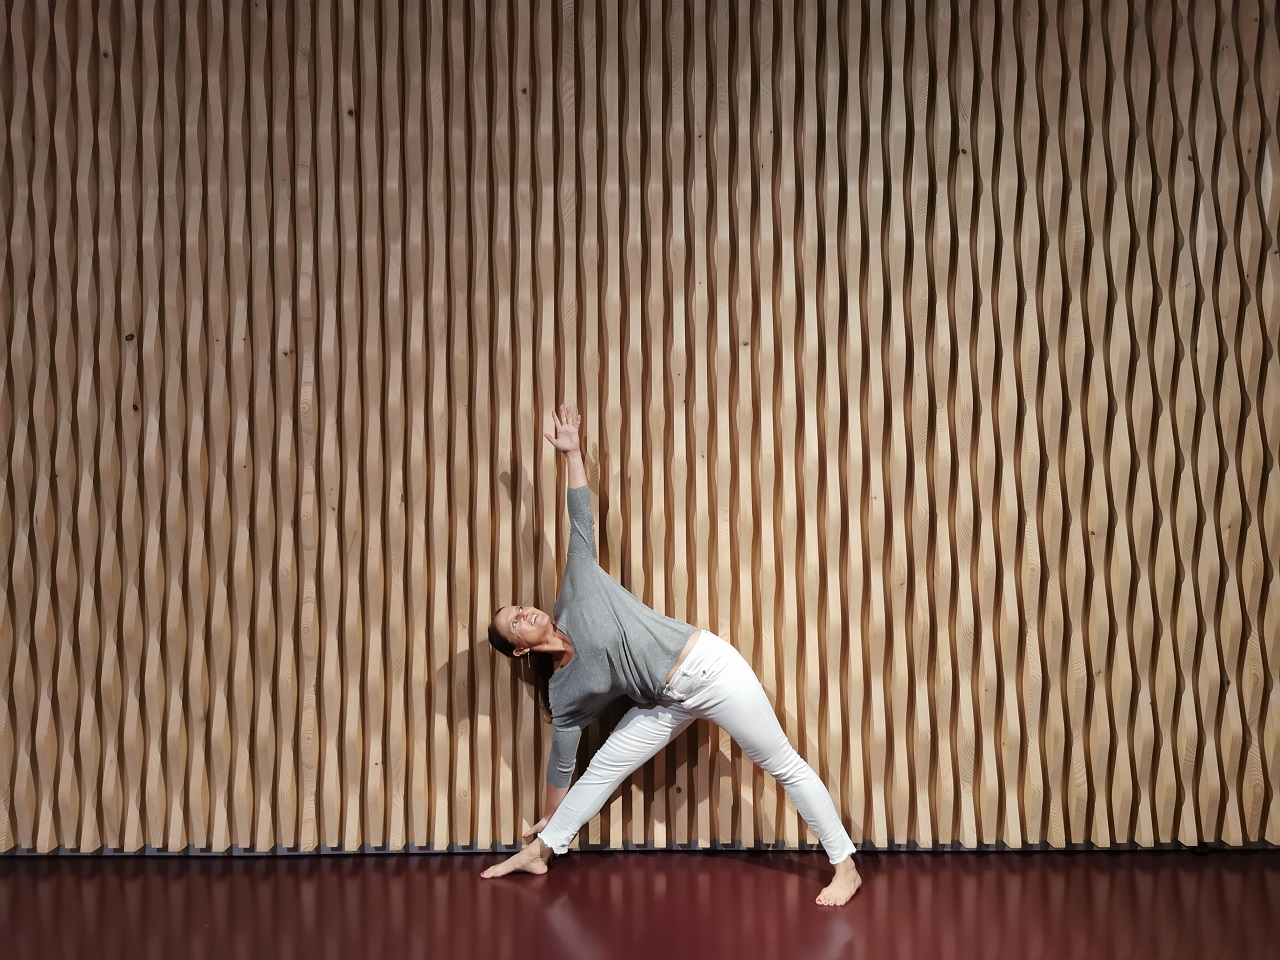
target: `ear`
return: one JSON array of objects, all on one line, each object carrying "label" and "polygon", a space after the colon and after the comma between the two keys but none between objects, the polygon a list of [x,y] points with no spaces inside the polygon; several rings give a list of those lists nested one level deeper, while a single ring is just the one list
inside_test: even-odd
[{"label": "ear", "polygon": [[514,651],[514,657],[521,657],[527,654],[528,651],[527,648],[516,648]]}]

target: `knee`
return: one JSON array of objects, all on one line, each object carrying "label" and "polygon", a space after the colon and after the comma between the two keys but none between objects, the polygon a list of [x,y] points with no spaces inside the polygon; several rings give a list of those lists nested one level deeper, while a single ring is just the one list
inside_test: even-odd
[{"label": "knee", "polygon": [[785,752],[781,752],[765,759],[759,766],[785,787],[799,784],[815,776],[811,768],[803,758],[792,748],[788,748]]},{"label": "knee", "polygon": [[596,783],[607,783],[616,786],[633,770],[635,765],[620,757],[606,756],[597,753],[591,760],[583,774],[581,779]]}]

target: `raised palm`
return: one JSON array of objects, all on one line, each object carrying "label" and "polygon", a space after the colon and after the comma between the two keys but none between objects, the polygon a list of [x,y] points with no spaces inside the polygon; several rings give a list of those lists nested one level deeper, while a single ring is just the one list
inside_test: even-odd
[{"label": "raised palm", "polygon": [[581,415],[576,413],[570,405],[562,403],[557,411],[553,411],[553,418],[555,426],[555,433],[543,433],[547,440],[559,451],[563,453],[569,453],[580,450],[579,426],[581,422]]}]

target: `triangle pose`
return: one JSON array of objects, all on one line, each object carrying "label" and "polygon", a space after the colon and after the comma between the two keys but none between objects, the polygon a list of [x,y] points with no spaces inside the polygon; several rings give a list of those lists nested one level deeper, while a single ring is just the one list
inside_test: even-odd
[{"label": "triangle pose", "polygon": [[[497,611],[487,633],[490,644],[509,658],[526,659],[533,666],[538,699],[552,716],[553,736],[547,771],[547,815],[524,836],[530,845],[481,874],[487,879],[517,872],[543,874],[553,856],[565,853],[575,834],[602,808],[619,784],[700,716],[717,724],[735,740],[750,759],[782,784],[802,816],[819,839],[836,871],[833,879],[816,897],[817,904],[840,905],[848,901],[862,883],[852,859],[855,848],[822,781],[790,744],[756,675],[734,647],[716,635],[662,615],[642,603],[601,568],[597,560],[590,494],[580,446],[581,416],[564,403],[554,415],[555,433],[544,436],[568,461],[569,551],[553,616],[531,606],[507,605]],[[622,696],[635,703],[597,752],[578,781],[573,782],[576,754],[582,729]]]}]

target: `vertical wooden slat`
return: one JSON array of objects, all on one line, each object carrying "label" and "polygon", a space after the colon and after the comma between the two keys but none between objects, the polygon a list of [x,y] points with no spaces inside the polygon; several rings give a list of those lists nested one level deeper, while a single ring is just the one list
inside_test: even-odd
[{"label": "vertical wooden slat", "polygon": [[[670,506],[665,497],[670,460],[667,439],[671,426],[667,365],[669,352],[662,349],[663,336],[670,325],[662,309],[669,300],[663,285],[664,250],[660,239],[657,244],[640,242],[637,279],[640,307],[636,335],[640,378],[639,395],[645,399],[636,407],[641,426],[639,460],[648,469],[641,469],[640,500],[635,512],[641,534],[641,566],[645,573],[642,599],[651,606],[672,607],[667,586],[672,564],[663,547],[670,542]],[[665,183],[661,175],[661,149],[667,132],[662,124],[661,55],[663,23],[656,17],[662,13],[659,2],[637,8],[639,80],[638,144],[640,227],[638,237],[663,237],[663,196]],[[666,845],[665,828],[656,822],[666,768],[664,763],[649,764],[633,793],[631,842]]]},{"label": "vertical wooden slat", "polygon": [[959,121],[962,92],[956,90],[964,13],[960,9],[940,12],[927,29],[927,46],[933,84],[944,85],[945,93],[931,99],[927,119],[929,171],[936,184],[927,205],[925,233],[933,239],[927,264],[926,350],[935,389],[926,413],[926,485],[927,491],[926,568],[937,573],[924,584],[928,592],[929,639],[923,692],[926,708],[918,711],[917,729],[922,725],[929,731],[918,748],[928,751],[928,790],[936,794],[936,800],[920,813],[931,823],[930,838],[939,843],[954,842],[956,783],[954,756],[954,713],[957,694],[954,635],[957,574],[954,517],[959,461],[955,428],[958,384],[959,346],[956,328],[957,293],[964,190],[960,185],[967,169],[967,149],[958,147],[964,134]]},{"label": "vertical wooden slat", "polygon": [[251,409],[253,446],[253,601],[254,681],[252,753],[258,774],[251,803],[255,848],[295,846],[297,822],[297,612],[298,608],[297,489],[298,466],[293,449],[298,440],[296,296],[293,289],[295,235],[290,212],[295,195],[290,168],[289,104],[293,88],[293,64],[279,59],[288,39],[291,11],[283,4],[257,23],[250,55],[250,82],[255,93],[250,119],[255,134],[249,168],[270,170],[270,179],[255,190],[253,218],[256,245],[252,285],[255,321],[252,331],[254,373]]},{"label": "vertical wooden slat", "polygon": [[[520,46],[520,96],[511,99],[530,104],[528,183],[524,187],[530,194],[530,230],[517,229],[516,243],[528,265],[530,305],[535,318],[533,350],[528,351],[531,369],[517,406],[512,409],[512,436],[524,435],[525,411],[534,407],[538,397],[571,398],[589,422],[592,435],[597,428],[595,407],[590,404],[582,369],[585,338],[581,289],[582,194],[576,185],[581,174],[579,123],[583,108],[578,80],[580,63],[574,20],[578,11],[540,2],[527,30],[517,13],[517,37],[528,37]],[[538,430],[516,445],[523,453],[514,468],[520,475],[520,497],[533,496],[534,503],[523,502],[519,508],[533,566],[527,585],[539,608],[553,611],[559,567],[556,531],[565,520],[558,470],[547,469],[557,456]],[[520,803],[530,827],[541,818],[544,801],[543,772],[550,743],[547,714],[532,696],[519,698],[519,769],[526,774]],[[543,408],[536,422],[550,432],[549,411]],[[512,338],[519,341],[523,322],[512,323]],[[588,470],[595,457],[587,450]]]},{"label": "vertical wooden slat", "polygon": [[[495,331],[499,339],[494,385],[498,400],[495,419],[497,485],[493,489],[501,505],[495,528],[494,591],[490,611],[511,602],[530,603],[544,610],[550,608],[550,592],[545,598],[540,587],[541,563],[554,563],[546,554],[532,521],[532,470],[527,467],[530,458],[536,458],[544,441],[536,432],[523,429],[523,411],[531,408],[546,374],[553,382],[556,357],[545,348],[555,317],[547,309],[547,242],[555,228],[546,221],[559,213],[547,207],[547,194],[556,188],[538,176],[548,158],[545,119],[554,99],[541,80],[544,71],[534,66],[533,57],[552,52],[540,42],[548,19],[543,8],[505,2],[497,15],[503,45],[497,52],[506,80],[495,93],[495,135],[506,141],[505,164],[497,172],[497,220],[504,228],[494,256],[505,254],[511,295],[495,304],[499,318]],[[516,695],[498,699],[507,716],[496,717],[496,728],[504,734],[502,761],[520,787],[504,798],[497,790],[494,803],[511,811],[499,840],[511,844],[538,820],[536,788],[540,783],[535,738],[540,707],[518,693],[529,684],[528,666],[506,672],[499,664],[495,686]],[[488,625],[482,616],[474,636]],[[479,648],[497,661],[496,651]]]},{"label": "vertical wooden slat", "polygon": [[[1267,224],[1275,223],[1280,210],[1280,194],[1272,174],[1264,173],[1263,156],[1272,155],[1280,143],[1280,101],[1267,110],[1263,106],[1262,137],[1267,147],[1257,149],[1252,181],[1260,212],[1265,211],[1258,221],[1269,243],[1264,242],[1259,256],[1266,262],[1254,276],[1258,292],[1258,318],[1264,344],[1264,356],[1274,360],[1277,343],[1277,325],[1280,321],[1280,249],[1275,232],[1267,232]],[[1256,59],[1259,96],[1266,83],[1272,90],[1280,79],[1280,66],[1276,54],[1280,47],[1280,16],[1263,9],[1257,30]],[[1264,559],[1280,543],[1280,510],[1266,493],[1275,478],[1275,459],[1269,458],[1262,469],[1257,495],[1250,505],[1265,514],[1259,525]],[[1273,686],[1264,682],[1260,711],[1265,771],[1280,769],[1280,719],[1270,699]],[[1277,436],[1280,423],[1280,387],[1265,365],[1258,377],[1261,393],[1257,406],[1265,423],[1263,449],[1271,449],[1264,438]],[[1275,562],[1263,559],[1264,595],[1259,603],[1259,636],[1273,636],[1280,599],[1280,581],[1274,576]],[[1280,837],[1280,792],[1274,788],[1272,774],[1265,779],[1261,833],[1269,843]],[[1263,643],[1263,678],[1270,677],[1280,659],[1273,647]]]},{"label": "vertical wooden slat", "polygon": [[475,635],[469,625],[479,625],[493,607],[481,599],[493,596],[491,553],[492,535],[491,508],[496,480],[489,467],[493,459],[493,379],[497,371],[494,356],[494,309],[496,300],[493,247],[493,124],[494,54],[492,47],[492,0],[473,5],[466,27],[467,71],[467,215],[469,293],[467,302],[468,390],[464,408],[469,413],[466,425],[470,521],[467,525],[469,563],[467,613],[460,619],[454,645],[456,654],[470,657],[469,723],[472,731],[471,760],[473,826],[467,842],[484,847],[492,845],[491,790],[494,768],[490,719],[495,665],[492,660],[481,661],[470,651]]},{"label": "vertical wooden slat", "polygon": [[370,120],[364,99],[360,28],[364,7],[348,0],[336,8],[331,21],[335,32],[334,136],[336,156],[334,239],[337,267],[332,345],[335,371],[334,430],[328,449],[334,469],[325,482],[333,484],[333,533],[329,558],[336,575],[326,585],[337,586],[330,639],[333,654],[326,690],[332,692],[334,738],[330,743],[337,823],[332,833],[333,845],[348,849],[359,844],[363,833],[365,754],[362,717],[365,692],[361,678],[365,627],[371,615],[361,586],[370,517],[364,501],[363,451],[366,426],[361,402],[364,370],[362,344],[371,317],[365,309],[364,290],[378,273],[365,274],[365,249],[377,247],[377,235],[364,238],[364,188],[361,143],[363,129]]},{"label": "vertical wooden slat", "polygon": [[1151,454],[1157,423],[1153,353],[1143,345],[1149,343],[1154,303],[1152,286],[1155,274],[1151,243],[1143,243],[1140,237],[1149,234],[1156,212],[1156,192],[1153,175],[1154,159],[1149,132],[1141,136],[1137,124],[1149,116],[1154,104],[1156,66],[1152,56],[1150,22],[1136,28],[1132,47],[1134,78],[1126,80],[1132,112],[1128,166],[1134,187],[1134,198],[1129,215],[1141,236],[1135,239],[1136,254],[1131,268],[1135,282],[1126,285],[1128,296],[1125,307],[1129,314],[1134,355],[1139,361],[1129,401],[1131,437],[1137,473],[1125,514],[1131,518],[1128,529],[1133,538],[1133,562],[1138,571],[1136,606],[1130,622],[1133,630],[1133,653],[1140,692],[1129,738],[1137,759],[1137,842],[1147,845],[1156,842],[1159,834],[1158,804],[1153,789],[1160,766],[1157,692],[1154,687],[1154,666],[1159,647],[1154,573],[1151,561],[1158,543],[1154,498],[1155,478]]},{"label": "vertical wooden slat", "polygon": [[[510,299],[501,298],[493,302],[490,347],[492,374],[488,388],[491,396],[493,420],[486,452],[491,463],[492,483],[482,490],[482,501],[493,522],[492,547],[480,561],[487,567],[490,603],[477,599],[476,638],[488,612],[520,593],[509,585],[522,560],[515,550],[512,508],[518,499],[511,494],[510,468],[519,455],[511,449],[512,436],[524,431],[513,430],[508,412],[513,406],[511,395],[520,385],[521,365],[530,361],[521,355],[512,324],[514,306]],[[494,189],[487,242],[490,251],[492,283],[516,292],[512,237],[517,232],[511,213],[513,180],[510,99],[514,67],[508,11],[498,4],[491,12],[493,36],[487,48],[486,68],[490,77],[489,102],[492,106],[491,149]],[[515,673],[495,664],[495,652],[476,646],[473,653],[492,679],[487,702],[479,706],[491,715],[493,736],[491,754],[495,767],[510,776],[514,758],[511,744],[514,698],[508,695]],[[514,819],[512,792],[487,789],[482,813],[504,827],[494,842],[514,843],[510,825]],[[532,319],[527,308],[523,316],[532,327]]]},{"label": "vertical wooden slat", "polygon": [[[795,740],[798,730],[804,730],[805,715],[803,683],[808,644],[804,589],[811,576],[804,569],[804,533],[797,521],[806,501],[804,487],[808,480],[799,451],[805,411],[795,403],[795,382],[804,363],[803,330],[813,325],[809,214],[812,201],[804,173],[813,162],[809,117],[813,102],[810,81],[813,56],[806,27],[814,19],[808,9],[783,6],[782,35],[777,37],[782,63],[795,67],[790,77],[783,69],[781,89],[773,93],[781,100],[782,116],[791,115],[795,126],[781,153],[781,187],[776,205],[776,243],[773,250],[772,309],[764,312],[759,348],[766,351],[761,361],[772,360],[772,409],[762,433],[773,446],[773,530],[764,539],[764,570],[771,566],[787,573],[777,578],[778,593],[774,599],[774,635],[766,649],[768,666],[763,671],[774,678],[774,705]],[[800,836],[794,809],[778,809],[777,838],[793,847]],[[741,173],[745,183],[750,183],[756,173],[749,168]],[[751,228],[751,217],[745,216],[744,233]],[[773,341],[770,347],[768,327],[772,324]]]},{"label": "vertical wooden slat", "polygon": [[[4,776],[12,800],[4,816],[4,841],[8,848],[21,845],[36,849],[42,791],[41,742],[37,734],[42,692],[41,653],[36,638],[36,612],[40,603],[39,541],[36,526],[41,514],[34,497],[39,481],[38,436],[34,430],[33,382],[38,375],[35,312],[41,307],[33,281],[39,220],[31,216],[31,204],[39,189],[32,175],[36,164],[34,114],[40,103],[28,103],[37,89],[33,68],[39,51],[30,12],[14,5],[6,19],[5,40],[14,48],[11,95],[5,99],[5,162],[11,185],[4,221],[6,273],[3,281],[11,334],[6,340],[4,390],[5,421],[10,430],[3,439],[7,467],[5,516],[7,575],[3,622],[7,649],[4,698],[8,709],[4,724],[13,739]],[[28,151],[17,148],[28,128],[33,131]],[[9,597],[27,596],[25,607],[10,601]]]},{"label": "vertical wooden slat", "polygon": [[[101,5],[97,19],[101,59],[100,76],[112,107],[98,118],[100,148],[108,159],[99,173],[99,193],[104,199],[102,244],[109,246],[112,265],[99,280],[103,291],[104,326],[114,332],[108,355],[119,357],[118,388],[101,415],[110,421],[119,449],[119,516],[112,519],[113,547],[119,559],[121,600],[117,628],[120,639],[120,716],[115,730],[121,810],[115,847],[137,852],[151,833],[145,821],[151,756],[155,748],[147,728],[147,668],[154,655],[155,621],[142,588],[147,550],[155,528],[144,497],[143,461],[153,421],[142,377],[146,344],[137,329],[139,262],[137,221],[140,209],[137,176],[136,86],[131,75],[136,51],[136,23],[114,4]],[[105,369],[111,362],[99,360]]]},{"label": "vertical wooden slat", "polygon": [[[1,203],[11,214],[0,218],[0,299],[17,304],[17,292],[4,267],[9,265],[14,193],[9,144],[12,138],[9,109],[14,103],[13,79],[6,77],[0,80],[0,95],[7,108],[0,116],[0,123],[8,134],[0,153],[0,177],[6,185]],[[7,704],[14,701],[14,682],[17,675],[17,655],[14,649],[14,612],[8,600],[8,588],[12,580],[13,557],[7,553],[4,572],[0,574],[0,701]],[[11,353],[14,346],[6,340],[1,347],[0,362],[4,385],[0,390],[0,437],[4,437],[2,449],[5,462],[10,462],[15,413],[11,390]],[[12,795],[17,784],[15,765],[17,757],[17,740],[14,730],[16,718],[6,710],[0,718],[0,790]],[[8,499],[0,510],[0,539],[10,549],[15,542],[13,509]],[[15,844],[13,833],[14,824],[9,810],[0,807],[0,847],[9,848]],[[0,49],[9,46],[11,24],[4,11],[0,9]],[[11,488],[12,481],[7,478],[2,483],[7,494]]]},{"label": "vertical wooden slat", "polygon": [[386,618],[388,610],[388,574],[395,571],[384,550],[385,524],[395,517],[386,489],[384,431],[399,424],[397,386],[384,365],[388,345],[385,337],[395,326],[387,299],[386,215],[393,206],[397,175],[385,152],[385,124],[400,124],[398,115],[383,113],[379,79],[384,70],[394,68],[394,54],[389,54],[380,27],[384,17],[374,5],[362,5],[357,28],[359,76],[357,89],[360,175],[360,210],[355,233],[360,238],[361,314],[363,321],[358,351],[361,422],[358,456],[363,534],[359,564],[359,603],[364,623],[355,630],[359,658],[353,665],[361,695],[358,725],[361,740],[360,811],[355,841],[385,848],[388,801],[385,732],[385,696],[392,679],[392,666],[386,659]]},{"label": "vertical wooden slat", "polygon": [[260,549],[253,542],[253,372],[270,365],[255,351],[251,336],[257,326],[269,328],[269,323],[252,324],[252,317],[269,315],[259,301],[252,266],[268,262],[265,242],[269,236],[261,217],[263,176],[249,178],[249,169],[265,169],[265,159],[254,164],[266,135],[266,124],[253,122],[254,102],[265,93],[265,84],[251,86],[253,46],[264,43],[267,24],[263,10],[233,9],[224,26],[228,46],[226,65],[232,95],[226,103],[228,243],[227,353],[221,381],[226,389],[224,517],[216,526],[231,530],[224,550],[227,629],[232,637],[225,670],[226,726],[223,737],[230,788],[227,792],[228,845],[234,837],[253,836],[253,811],[258,777],[271,777],[270,765],[251,763],[253,708],[257,693],[255,661],[259,659],[252,622],[255,588],[249,557]]},{"label": "vertical wooden slat", "polygon": [[[202,457],[207,472],[206,545],[210,594],[205,632],[208,679],[208,725],[210,830],[209,847],[225,850],[231,833],[231,794],[243,786],[231,781],[231,674],[237,648],[243,643],[243,628],[232,621],[231,608],[237,588],[230,565],[230,543],[238,532],[231,506],[232,466],[229,448],[233,435],[231,365],[232,341],[243,337],[237,321],[244,317],[243,280],[237,275],[244,260],[244,198],[241,157],[243,122],[236,114],[244,109],[243,59],[244,43],[235,43],[236,11],[211,10],[201,33],[198,19],[188,27],[189,61],[203,62],[205,76],[202,90],[229,90],[226,100],[215,96],[186,114],[196,140],[202,118],[205,139],[206,189],[200,205],[188,209],[188,216],[204,226],[209,277],[206,285],[188,291],[194,296],[204,294],[206,316],[223,318],[220,324],[201,321],[206,340],[201,375],[208,378]],[[226,211],[224,216],[207,215],[204,204],[211,210]],[[188,250],[192,260],[199,254],[197,244]],[[228,642],[213,642],[214,637],[228,637]]]},{"label": "vertical wooden slat", "polygon": [[858,252],[853,262],[850,297],[845,308],[852,329],[851,349],[857,365],[848,367],[858,372],[846,394],[853,422],[848,450],[849,477],[857,479],[848,488],[855,492],[856,514],[851,511],[850,560],[846,617],[857,637],[849,642],[852,648],[849,683],[853,701],[857,704],[857,725],[849,730],[851,745],[850,786],[862,800],[850,802],[849,817],[860,828],[854,831],[861,836],[871,822],[872,791],[865,788],[871,781],[869,752],[873,741],[869,735],[872,712],[872,675],[869,667],[872,569],[869,522],[871,467],[867,414],[870,371],[878,360],[869,347],[869,243],[861,240],[870,236],[867,198],[870,192],[869,170],[871,137],[870,74],[877,55],[871,45],[869,7],[860,3],[845,16],[851,38],[847,50],[856,50],[857,80],[849,79],[855,132],[850,131],[851,168],[856,171],[857,188],[850,200],[849,231]]},{"label": "vertical wooden slat", "polygon": [[[383,699],[377,719],[384,740],[376,758],[385,781],[384,824],[376,840],[378,846],[400,849],[406,844],[409,810],[416,806],[409,792],[407,757],[411,748],[406,727],[406,678],[410,662],[407,561],[405,538],[411,515],[405,470],[405,438],[410,420],[406,377],[412,352],[406,349],[406,264],[405,260],[406,174],[403,165],[403,132],[408,120],[400,98],[404,74],[404,26],[398,9],[386,9],[379,25],[377,44],[390,51],[376,90],[381,121],[378,133],[385,173],[383,280],[379,290],[387,321],[380,348],[387,382],[389,415],[385,424],[373,419],[384,450],[382,489],[385,529],[381,530],[386,598],[380,639],[384,647],[385,680],[371,670],[365,683]],[[378,580],[371,569],[369,591],[376,596]],[[366,394],[376,394],[377,383],[368,384]],[[413,262],[413,274],[419,274],[421,261]],[[370,564],[379,562],[371,555]]]},{"label": "vertical wooden slat", "polygon": [[342,705],[339,654],[343,633],[341,604],[344,589],[339,565],[343,549],[338,518],[342,495],[338,448],[339,414],[344,409],[338,360],[342,356],[341,289],[343,263],[338,206],[344,163],[350,164],[350,151],[343,151],[341,126],[346,116],[339,90],[337,59],[339,55],[335,9],[317,8],[314,23],[315,69],[315,231],[317,283],[315,292],[316,332],[315,510],[317,514],[315,548],[315,666],[313,694],[315,754],[310,775],[314,777],[314,837],[311,846],[334,847],[341,844],[342,800],[338,740]]},{"label": "vertical wooden slat", "polygon": [[453,688],[448,653],[451,610],[448,573],[453,540],[448,517],[448,401],[450,397],[448,334],[452,317],[450,255],[454,237],[451,205],[452,137],[447,122],[451,115],[447,77],[449,53],[456,43],[452,22],[444,17],[440,3],[431,5],[426,76],[430,113],[424,126],[427,140],[427,315],[425,408],[428,412],[424,478],[427,485],[427,512],[424,525],[428,579],[426,590],[430,619],[426,634],[428,707],[431,719],[428,761],[429,844],[441,849],[455,838],[452,814],[455,802],[451,766],[453,733],[449,720]]},{"label": "vertical wooden slat", "polygon": [[295,157],[291,165],[296,204],[293,220],[297,233],[296,262],[296,328],[298,445],[298,508],[297,713],[296,789],[282,799],[293,801],[295,823],[294,846],[305,851],[318,845],[318,651],[319,647],[318,548],[324,510],[319,487],[320,360],[319,343],[321,316],[320,287],[322,270],[318,232],[320,206],[316,184],[319,155],[317,116],[321,107],[315,82],[318,73],[317,26],[309,8],[297,3],[291,32],[298,56],[291,80],[298,105],[293,124]]},{"label": "vertical wooden slat", "polygon": [[[402,464],[405,504],[404,548],[405,644],[406,653],[404,737],[406,842],[422,848],[429,844],[430,805],[439,789],[430,791],[428,701],[430,652],[428,648],[426,554],[430,535],[427,527],[426,460],[427,402],[426,397],[429,263],[427,242],[428,200],[426,189],[429,159],[427,153],[427,84],[426,59],[431,55],[425,41],[428,18],[416,4],[406,8],[402,27],[403,73],[403,95],[404,127],[401,138],[405,201],[403,246],[398,255],[405,298],[403,355],[398,359],[404,370],[406,419],[405,449]],[[393,723],[401,721],[393,712]]]},{"label": "vertical wooden slat", "polygon": [[885,725],[886,695],[883,669],[889,624],[886,618],[885,565],[888,556],[885,525],[885,480],[882,450],[886,435],[884,378],[889,353],[885,339],[887,286],[874,237],[882,246],[886,239],[886,214],[892,185],[883,145],[889,80],[882,66],[891,59],[886,48],[884,10],[869,4],[864,13],[867,32],[868,68],[858,85],[866,94],[865,194],[860,197],[868,230],[859,316],[863,319],[869,363],[863,372],[859,400],[867,458],[867,493],[863,496],[865,532],[863,553],[868,595],[864,598],[862,622],[865,702],[861,738],[866,745],[867,760],[864,772],[864,834],[884,838],[888,831],[884,784],[887,730]]},{"label": "vertical wooden slat", "polygon": [[[718,263],[723,256],[717,232],[723,203],[720,195],[718,169],[715,162],[720,127],[716,108],[722,98],[717,88],[717,50],[725,45],[719,34],[724,4],[718,3],[696,20],[692,38],[691,100],[700,141],[694,157],[694,219],[701,222],[693,233],[696,250],[695,277],[701,294],[695,302],[694,315],[705,319],[694,349],[704,350],[705,387],[701,396],[700,420],[705,426],[702,508],[711,516],[720,517],[720,500],[725,482],[721,475],[724,396],[729,337]],[[731,591],[727,586],[737,571],[721,557],[728,553],[728,543],[722,543],[721,523],[704,525],[706,585],[706,613],[716,631],[731,626]],[[697,776],[693,785],[696,822],[693,834],[710,842],[715,828],[719,784],[718,741],[710,731],[703,728],[692,731],[698,750]]]},{"label": "vertical wooden slat", "polygon": [[[664,385],[664,398],[672,414],[663,452],[670,460],[664,496],[670,527],[663,558],[669,570],[665,602],[674,615],[689,621],[698,618],[691,594],[693,563],[691,519],[688,512],[689,484],[697,457],[692,438],[693,373],[687,348],[689,299],[687,280],[691,252],[686,241],[687,181],[679,175],[687,155],[689,135],[682,108],[686,98],[683,65],[688,38],[682,27],[683,10],[676,12],[669,0],[664,0],[658,12],[660,39],[656,40],[662,80],[658,105],[663,133],[659,172],[664,186],[662,197],[662,244],[668,252],[662,263],[664,320],[661,345],[670,367],[670,381]],[[675,739],[661,762],[665,768],[663,806],[663,837],[655,836],[655,845],[689,844],[689,805],[687,800],[690,739],[687,730]]]},{"label": "vertical wooden slat", "polygon": [[[73,173],[74,156],[72,103],[73,15],[65,5],[50,13],[53,53],[49,74],[51,141],[49,185],[53,196],[64,199],[61,204],[49,204],[49,285],[50,309],[46,360],[50,393],[35,400],[41,415],[39,428],[50,433],[46,470],[51,474],[48,492],[51,502],[67,506],[48,517],[48,563],[51,672],[49,693],[50,731],[53,740],[56,814],[59,831],[77,845],[85,836],[84,809],[80,795],[81,775],[76,763],[76,744],[82,705],[75,697],[79,683],[78,656],[82,645],[77,630],[81,596],[75,578],[76,490],[79,479],[74,442],[76,366],[74,357],[77,328],[73,314],[74,266]],[[55,402],[55,397],[73,398],[66,406]]]},{"label": "vertical wooden slat", "polygon": [[[95,247],[89,169],[94,165],[93,122],[88,76],[92,42],[92,19],[86,10],[76,10],[70,17],[65,55],[71,69],[66,79],[71,107],[65,121],[68,128],[68,167],[71,178],[64,208],[69,225],[65,240],[69,270],[64,273],[67,325],[75,331],[66,348],[75,370],[62,395],[67,397],[68,441],[75,448],[74,463],[66,464],[75,474],[71,545],[75,555],[65,558],[78,576],[73,593],[64,594],[71,602],[69,649],[74,649],[78,698],[75,726],[67,731],[67,740],[73,740],[81,807],[77,845],[92,850],[103,845],[103,734],[100,711],[104,704],[103,674],[110,671],[110,661],[103,658],[99,604],[113,593],[113,570],[101,568],[97,544],[100,528],[93,478],[98,474],[101,445],[96,427],[98,378],[93,374],[98,320],[93,271],[86,269]],[[79,571],[98,570],[98,584],[85,583]],[[105,487],[110,481],[110,471],[99,479]]]}]

